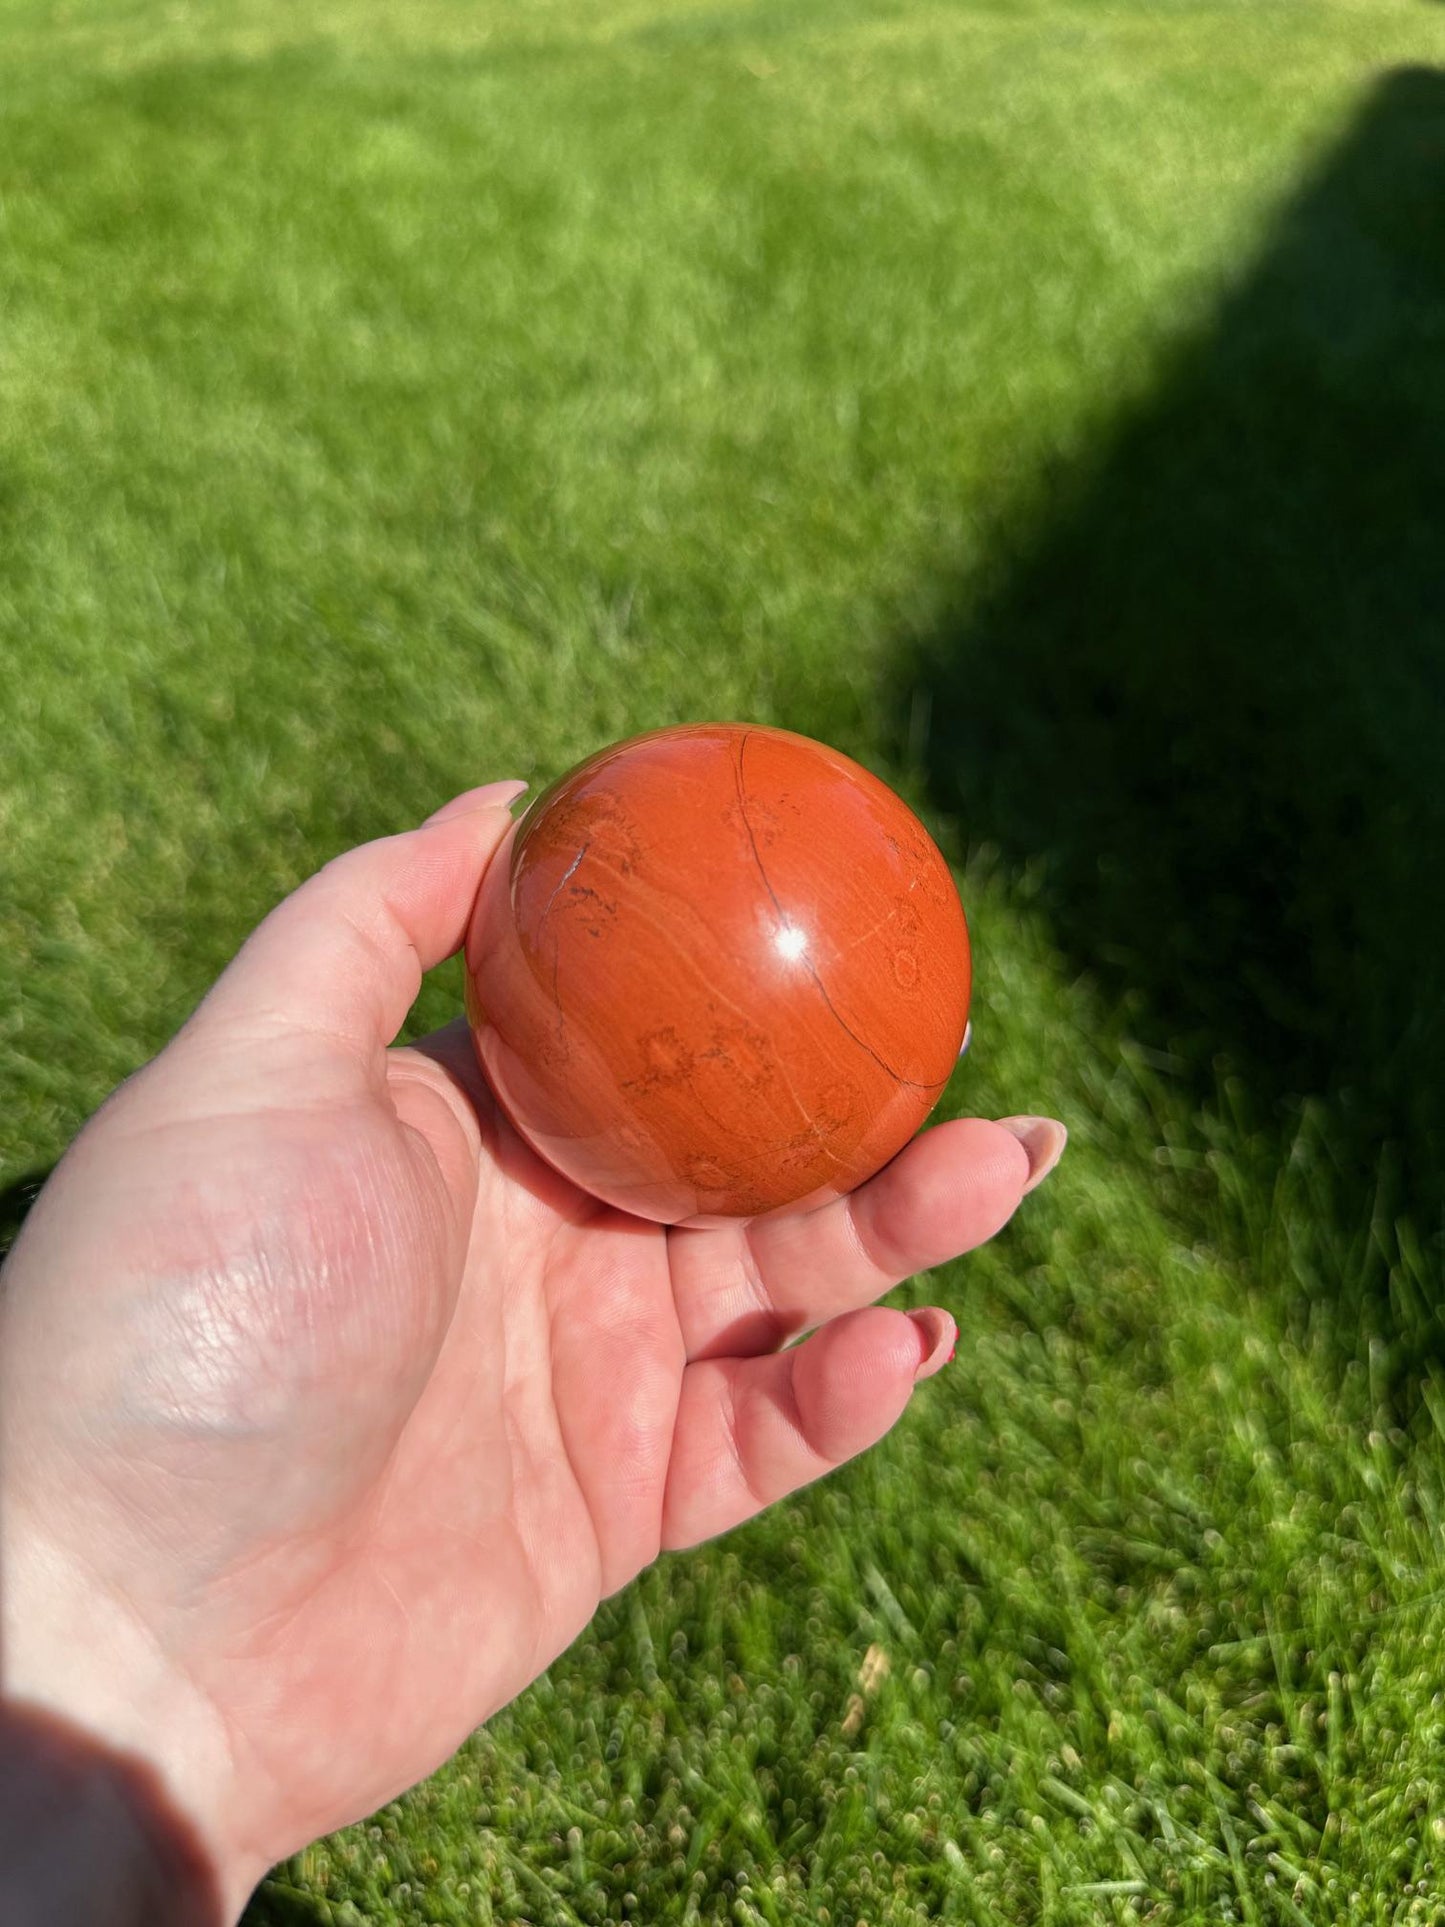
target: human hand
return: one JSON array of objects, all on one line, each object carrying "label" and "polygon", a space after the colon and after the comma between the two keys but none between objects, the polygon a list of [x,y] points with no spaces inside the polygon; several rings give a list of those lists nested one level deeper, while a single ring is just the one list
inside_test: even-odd
[{"label": "human hand", "polygon": [[873,1304],[893,1283],[990,1238],[1062,1152],[1063,1128],[1044,1120],[958,1121],[929,1130],[856,1194],[810,1213],[711,1230],[665,1230],[589,1200],[529,1153],[491,1103],[461,1024],[408,1049],[389,1048],[428,969],[455,951],[519,785],[493,785],[458,799],[418,830],[354,850],[319,872],[262,924],[176,1039],[87,1124],[40,1197],[5,1270],[0,1298],[0,1517],[7,1694],[150,1766],[197,1830],[230,1916],[275,1860],[378,1807],[429,1772],[578,1636],[600,1603],[659,1555],[730,1528],[874,1443],[951,1353],[957,1329],[946,1311],[895,1312]]}]

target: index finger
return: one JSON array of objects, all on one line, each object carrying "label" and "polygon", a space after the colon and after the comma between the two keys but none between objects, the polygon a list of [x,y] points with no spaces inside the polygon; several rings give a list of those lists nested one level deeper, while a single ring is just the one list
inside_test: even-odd
[{"label": "index finger", "polygon": [[872,1302],[906,1278],[975,1248],[997,1233],[1062,1152],[1066,1131],[1052,1120],[1014,1119],[1003,1122],[969,1119],[944,1123],[916,1137],[890,1164],[855,1192],[807,1214],[771,1217],[734,1227],[668,1234],[678,1314],[690,1359],[771,1351],[791,1336]]}]

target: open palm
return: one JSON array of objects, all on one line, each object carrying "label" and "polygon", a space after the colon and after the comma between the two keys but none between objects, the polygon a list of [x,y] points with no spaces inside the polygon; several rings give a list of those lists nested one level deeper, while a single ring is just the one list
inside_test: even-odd
[{"label": "open palm", "polygon": [[[563,1650],[611,1593],[659,1555],[727,1529],[879,1439],[954,1343],[947,1313],[885,1311],[872,1303],[895,1282],[992,1236],[1061,1146],[1034,1120],[952,1122],[927,1133],[855,1195],[810,1213],[721,1229],[670,1232],[589,1200],[529,1153],[493,1107],[461,1026],[407,1049],[389,1048],[426,969],[457,949],[484,867],[508,825],[505,785],[453,803],[420,830],[351,852],[311,880],[264,923],[179,1037],[92,1120],[44,1193],[6,1270],[0,1360],[8,1640],[12,1684],[153,1760],[204,1833],[236,1899],[274,1859],[377,1806],[424,1775]],[[84,1626],[94,1664],[79,1667],[67,1635]]]}]

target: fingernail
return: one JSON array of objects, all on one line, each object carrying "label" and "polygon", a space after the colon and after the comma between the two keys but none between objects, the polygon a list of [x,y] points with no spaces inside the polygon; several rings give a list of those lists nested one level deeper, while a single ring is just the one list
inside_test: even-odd
[{"label": "fingernail", "polygon": [[907,1313],[919,1332],[924,1349],[914,1375],[916,1382],[932,1376],[953,1358],[956,1345],[957,1327],[951,1316],[940,1309],[931,1307]]},{"label": "fingernail", "polygon": [[1068,1131],[1060,1121],[1045,1117],[1024,1115],[999,1119],[999,1123],[1016,1137],[1025,1149],[1029,1162],[1029,1174],[1023,1189],[1024,1196],[1041,1184],[1059,1162],[1068,1140]]},{"label": "fingernail", "polygon": [[454,798],[425,819],[425,827],[486,808],[507,808],[528,789],[528,783],[521,779],[501,779],[473,789]]}]

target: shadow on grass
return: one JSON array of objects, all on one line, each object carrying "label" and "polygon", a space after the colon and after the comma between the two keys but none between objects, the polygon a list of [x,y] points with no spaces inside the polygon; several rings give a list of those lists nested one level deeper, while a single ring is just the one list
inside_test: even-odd
[{"label": "shadow on grass", "polygon": [[[329,1903],[309,1895],[272,1877],[257,1890],[243,1915],[240,1927],[332,1927],[337,1917]],[[359,1918],[347,1909],[350,1918]]]},{"label": "shadow on grass", "polygon": [[899,709],[912,715],[935,801],[958,817],[968,838],[1038,867],[1043,904],[1068,955],[1133,1000],[1138,1036],[1174,1050],[1207,1097],[1223,1059],[1237,1071],[1263,1120],[1284,1124],[1302,1096],[1324,1097],[1353,1186],[1373,1186],[1386,1140],[1397,1144],[1402,1199],[1427,1222],[1439,1213],[1445,1132],[1445,784],[1445,73],[1409,69],[1387,77],[1365,103],[1353,129],[1286,209],[1271,244],[1226,297],[1207,336],[1184,344],[1162,389],[1054,499],[1047,519],[989,588],[904,654]]},{"label": "shadow on grass", "polygon": [[15,1241],[29,1211],[50,1175],[50,1168],[31,1171],[0,1190],[0,1260],[4,1257]]}]

